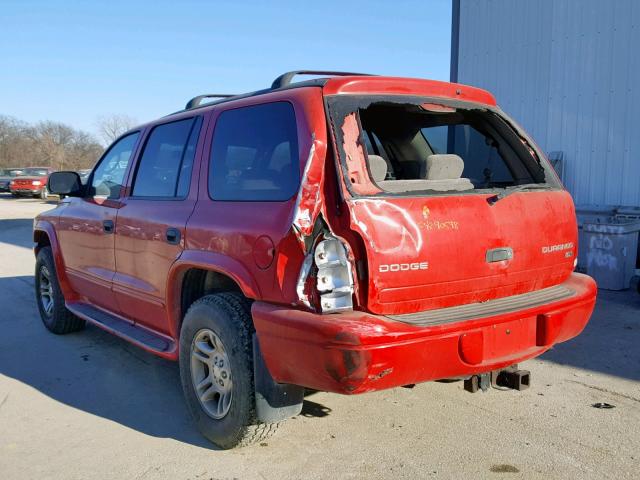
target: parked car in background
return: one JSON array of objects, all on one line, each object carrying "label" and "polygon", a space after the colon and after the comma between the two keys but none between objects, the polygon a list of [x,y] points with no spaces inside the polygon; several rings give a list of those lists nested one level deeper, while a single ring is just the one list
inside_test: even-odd
[{"label": "parked car in background", "polygon": [[21,174],[10,181],[10,191],[13,196],[29,196],[38,197],[45,200],[48,196],[47,183],[49,176],[53,171],[53,169],[46,167],[28,167],[30,168],[25,168]]},{"label": "parked car in background", "polygon": [[10,192],[10,184],[11,180],[22,173],[24,169],[20,168],[9,168],[5,169],[0,169],[0,192]]},{"label": "parked car in background", "polygon": [[[219,447],[228,448],[263,440],[276,429],[278,422],[301,412],[305,388],[343,394],[357,394],[440,379],[463,378],[468,391],[529,387],[530,373],[516,366],[581,333],[595,305],[596,286],[592,278],[574,272],[577,249],[577,225],[573,202],[541,150],[498,106],[490,92],[463,85],[425,80],[302,71],[282,74],[269,89],[202,104],[207,95],[193,98],[183,110],[125,133],[105,152],[84,186],[76,172],[55,172],[49,179],[50,192],[70,196],[56,208],[38,215],[33,226],[37,260],[34,287],[42,322],[53,334],[79,331],[88,321],[161,357],[179,361],[185,400],[199,430]],[[291,78],[300,73],[333,77],[293,83]]]}]

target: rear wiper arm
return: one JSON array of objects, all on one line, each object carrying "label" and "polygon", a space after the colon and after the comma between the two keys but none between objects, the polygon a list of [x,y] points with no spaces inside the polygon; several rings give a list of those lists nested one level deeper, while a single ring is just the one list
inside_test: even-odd
[{"label": "rear wiper arm", "polygon": [[542,189],[542,190],[551,188],[551,186],[547,184],[530,183],[528,184],[524,184],[511,187],[506,187],[505,190],[487,199],[488,203],[491,205],[495,204],[498,201],[514,193],[519,192],[524,190],[537,189]]}]

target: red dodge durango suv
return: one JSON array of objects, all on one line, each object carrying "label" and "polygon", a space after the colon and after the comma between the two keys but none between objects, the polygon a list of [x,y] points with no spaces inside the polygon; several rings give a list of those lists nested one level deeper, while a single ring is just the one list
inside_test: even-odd
[{"label": "red dodge durango suv", "polygon": [[[587,323],[597,298],[593,279],[574,272],[577,243],[576,219],[572,199],[533,140],[497,106],[491,93],[468,86],[434,81],[333,72],[297,71],[280,75],[269,89],[241,95],[202,95],[190,100],[185,109],[125,133],[105,152],[84,185],[74,171],[51,174],[48,191],[67,197],[54,209],[38,216],[34,223],[36,296],[42,320],[56,334],[77,331],[88,321],[166,359],[178,360],[186,403],[200,431],[218,446],[230,448],[263,439],[273,432],[280,421],[300,413],[305,388],[345,394],[356,394],[441,379],[464,379],[467,391],[485,390],[492,385],[521,389],[529,386],[529,373],[516,366],[579,334]],[[295,75],[314,75],[312,80],[293,82]]]}]

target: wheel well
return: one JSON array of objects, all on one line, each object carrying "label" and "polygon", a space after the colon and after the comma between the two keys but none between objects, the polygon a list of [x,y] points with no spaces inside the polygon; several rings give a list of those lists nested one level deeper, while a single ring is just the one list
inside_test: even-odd
[{"label": "wheel well", "polygon": [[34,230],[34,241],[36,244],[36,249],[35,247],[36,254],[44,247],[51,246],[50,240],[46,232],[39,230]]},{"label": "wheel well", "polygon": [[238,292],[243,293],[238,284],[231,277],[215,271],[196,268],[192,268],[185,273],[182,283],[181,296],[181,313],[180,318],[181,321],[189,307],[193,302],[207,294],[223,292]]}]

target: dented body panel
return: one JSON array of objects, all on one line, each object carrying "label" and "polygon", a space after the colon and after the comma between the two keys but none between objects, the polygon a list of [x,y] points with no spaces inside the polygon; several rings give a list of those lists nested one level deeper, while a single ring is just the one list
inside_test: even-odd
[{"label": "dented body panel", "polygon": [[[577,240],[577,232],[573,207],[569,194],[564,191],[515,194],[494,206],[489,206],[484,195],[449,197],[386,199],[360,198],[349,202],[352,229],[360,233],[367,248],[369,303],[370,311],[380,314],[397,314],[486,301],[497,298],[520,294],[562,283],[573,272]],[[513,250],[513,258],[504,261],[486,262],[486,251],[506,247]],[[548,252],[546,246],[557,244],[570,245],[566,249]]]}]

